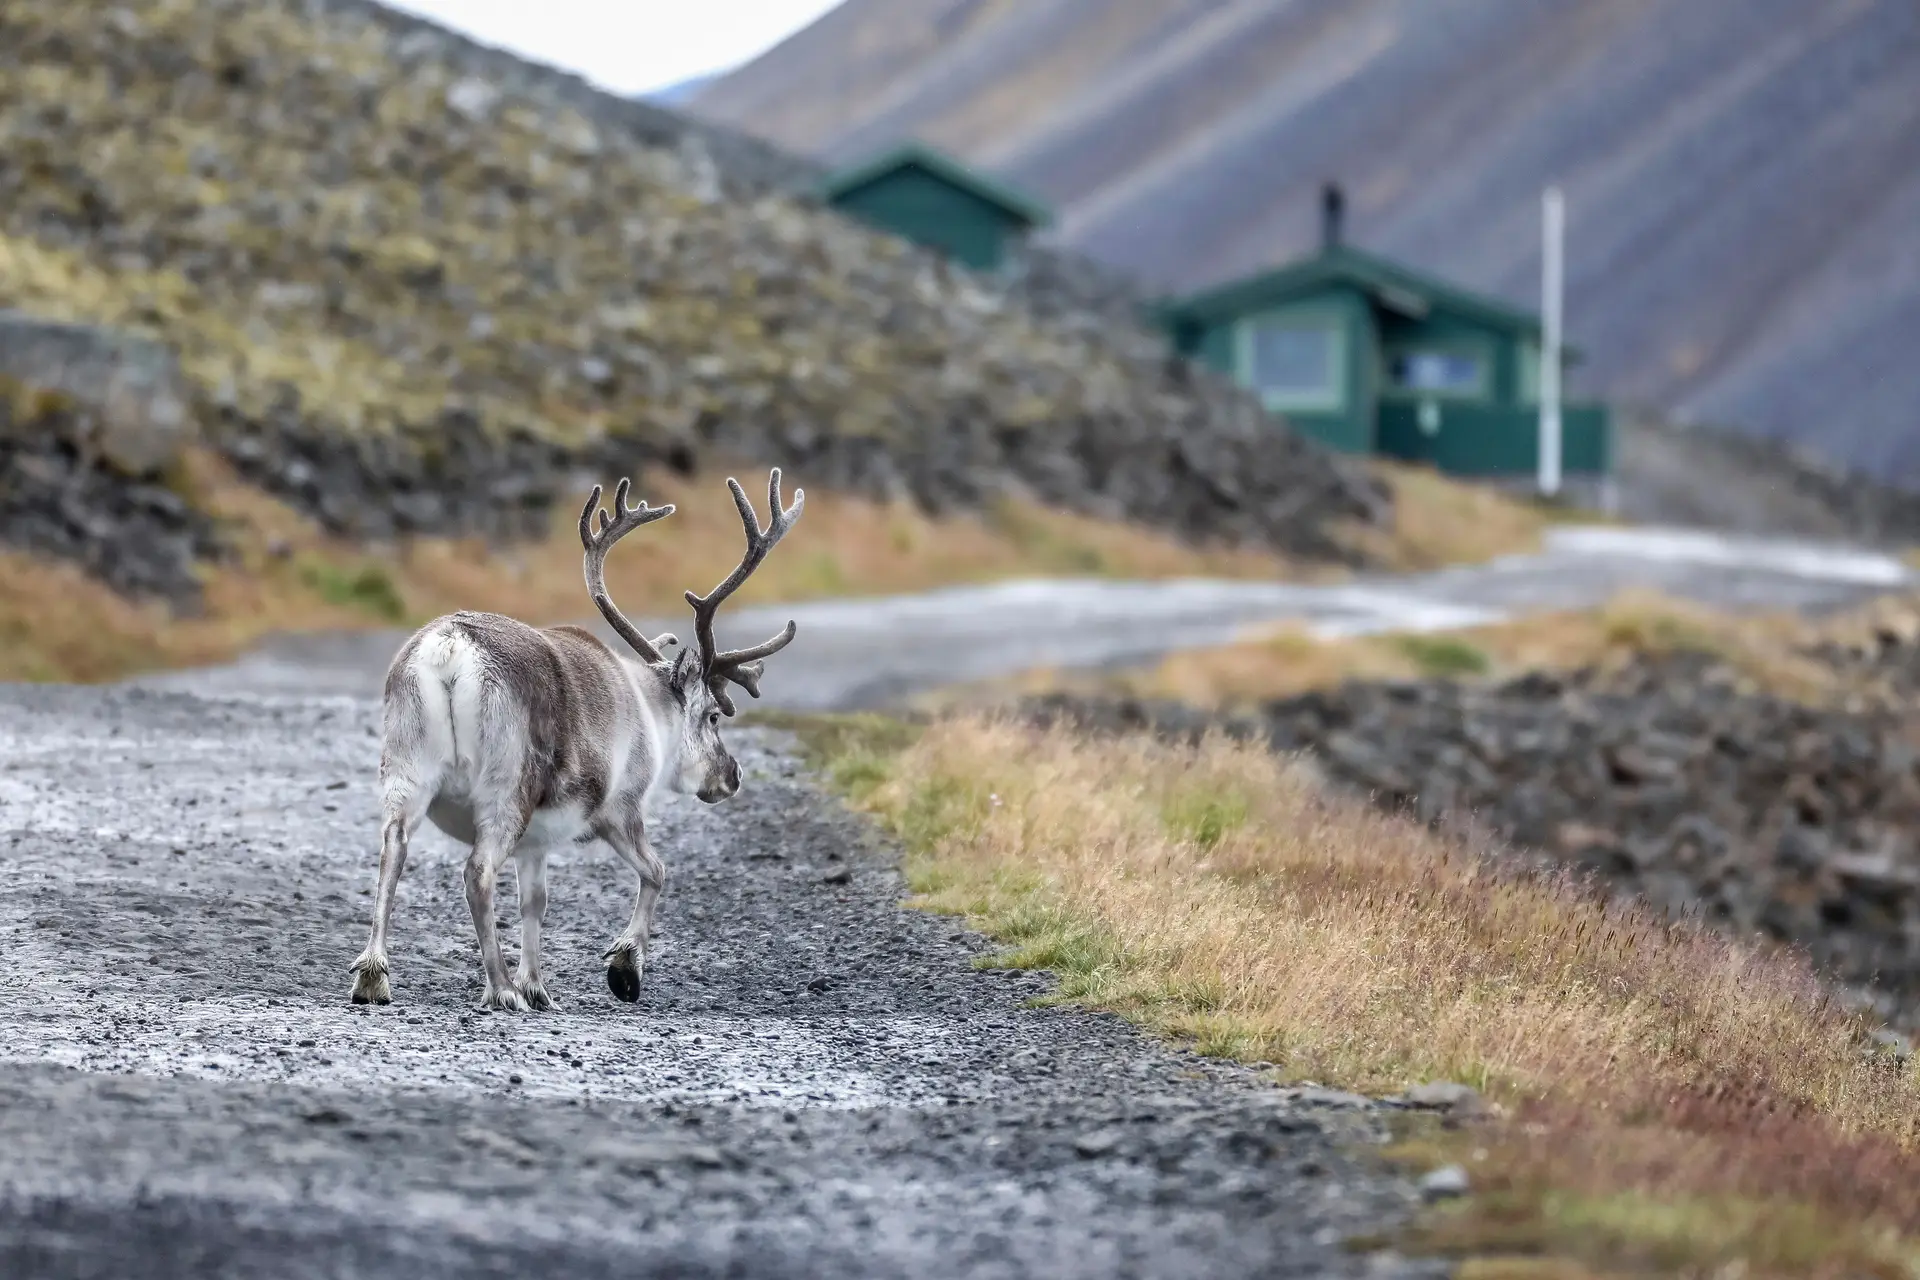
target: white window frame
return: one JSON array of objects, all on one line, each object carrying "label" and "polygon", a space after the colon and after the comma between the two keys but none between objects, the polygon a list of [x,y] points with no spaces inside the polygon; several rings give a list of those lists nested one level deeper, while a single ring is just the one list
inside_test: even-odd
[{"label": "white window frame", "polygon": [[[1494,353],[1489,346],[1477,342],[1443,340],[1429,343],[1419,342],[1394,345],[1382,351],[1383,392],[1396,399],[1493,400]],[[1472,359],[1477,364],[1478,374],[1472,387],[1427,388],[1405,386],[1394,379],[1393,364],[1398,358],[1428,354]]]},{"label": "white window frame", "polygon": [[1517,345],[1516,402],[1525,405],[1537,405],[1539,401],[1542,356],[1541,345],[1537,340],[1525,339]]},{"label": "white window frame", "polygon": [[[1260,313],[1242,318],[1234,327],[1234,356],[1238,382],[1254,392],[1270,410],[1341,412],[1347,407],[1348,337],[1346,318],[1335,313],[1303,310]],[[1307,391],[1265,390],[1255,382],[1254,337],[1257,329],[1271,327],[1324,333],[1328,338],[1328,383],[1324,390]]]}]

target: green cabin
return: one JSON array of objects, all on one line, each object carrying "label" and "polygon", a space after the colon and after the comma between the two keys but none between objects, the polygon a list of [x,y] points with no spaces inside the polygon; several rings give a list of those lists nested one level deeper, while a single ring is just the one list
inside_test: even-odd
[{"label": "green cabin", "polygon": [[1034,230],[1050,224],[1051,211],[1032,197],[985,175],[924,144],[910,141],[854,166],[828,175],[817,188],[822,199],[844,213],[937,251],[960,264],[981,271],[996,271],[1008,258],[1010,248]]},{"label": "green cabin", "polygon": [[[1541,322],[1537,316],[1468,292],[1341,243],[1341,192],[1331,186],[1324,192],[1322,249],[1306,259],[1156,306],[1156,315],[1182,353],[1230,375],[1302,431],[1337,449],[1423,462],[1454,475],[1489,478],[1533,476],[1538,465]],[[1567,479],[1604,479],[1611,467],[1611,421],[1605,404],[1562,402],[1562,468]],[[1578,359],[1565,347],[1564,368]]]}]

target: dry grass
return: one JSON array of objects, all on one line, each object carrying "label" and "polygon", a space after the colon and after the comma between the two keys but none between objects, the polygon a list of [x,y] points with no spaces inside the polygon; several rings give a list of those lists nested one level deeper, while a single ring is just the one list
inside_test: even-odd
[{"label": "dry grass", "polygon": [[1452,564],[1479,563],[1507,555],[1538,551],[1545,527],[1560,520],[1598,521],[1600,517],[1591,513],[1556,510],[1485,486],[1449,479],[1430,468],[1377,459],[1371,463],[1394,492],[1394,521],[1390,530],[1358,529],[1351,534],[1353,544],[1380,564],[1407,571],[1420,571]]},{"label": "dry grass", "polygon": [[993,963],[1055,969],[1063,998],[1118,1012],[1164,1035],[1298,1078],[1384,1093],[1430,1077],[1478,1085],[1496,1104],[1486,1124],[1414,1137],[1399,1154],[1409,1160],[1468,1162],[1477,1194],[1419,1229],[1421,1246],[1481,1259],[1476,1274],[1555,1273],[1554,1258],[1604,1272],[1909,1276],[1920,1264],[1920,1095],[1910,1069],[1869,1050],[1861,1023],[1835,1010],[1810,974],[1790,961],[1586,896],[1569,883],[1520,877],[1426,829],[1321,792],[1301,766],[1219,740],[1189,751],[1138,740],[1097,742],[974,719],[944,720],[917,736],[870,721],[842,722],[812,738],[838,785],[901,837],[919,906],[963,916],[1010,948]]},{"label": "dry grass", "polygon": [[[204,616],[185,619],[125,600],[70,567],[0,551],[0,679],[94,681],[146,670],[224,659],[274,631],[397,625],[462,608],[496,610],[539,623],[576,620],[591,613],[582,585],[575,510],[556,511],[550,537],[503,550],[473,540],[419,539],[379,555],[325,536],[313,523],[238,479],[209,454],[190,458],[184,483],[200,508],[232,523],[241,558],[206,574]],[[1266,578],[1301,576],[1297,566],[1268,552],[1191,547],[1147,530],[1011,503],[985,517],[931,518],[913,509],[815,491],[796,532],[739,595],[743,602],[894,592],[1029,574],[1085,574],[1139,577],[1199,575]],[[609,587],[630,612],[682,613],[684,588],[705,589],[732,568],[742,541],[739,521],[720,476],[696,480],[665,476],[646,482],[648,500],[678,504],[676,516],[627,540],[608,560]]]},{"label": "dry grass", "polygon": [[1748,677],[1756,688],[1810,702],[1826,702],[1851,693],[1831,668],[1803,654],[1805,646],[1820,636],[1857,626],[1851,617],[1818,627],[1793,614],[1724,614],[1647,591],[1628,591],[1598,610],[1555,612],[1489,626],[1447,632],[1322,639],[1297,626],[1278,627],[1229,646],[1173,654],[1151,669],[1104,676],[1092,686],[1210,707],[1233,706],[1330,687],[1349,679],[1411,679],[1437,677],[1502,677],[1534,670],[1605,666],[1640,655],[1690,651],[1716,654]]}]

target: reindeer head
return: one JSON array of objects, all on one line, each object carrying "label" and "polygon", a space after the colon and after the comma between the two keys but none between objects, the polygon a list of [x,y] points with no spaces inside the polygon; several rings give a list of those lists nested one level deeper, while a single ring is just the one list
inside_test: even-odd
[{"label": "reindeer head", "polygon": [[741,485],[730,476],[727,482],[744,525],[748,545],[740,564],[706,596],[684,593],[694,613],[698,649],[682,648],[670,663],[659,647],[676,641],[670,634],[648,640],[613,606],[604,586],[604,557],[608,547],[633,528],[672,513],[675,507],[627,507],[628,482],[622,479],[614,496],[615,516],[600,511],[597,535],[591,525],[602,491],[596,486],[581,517],[580,530],[586,553],[586,577],[591,597],[611,626],[654,671],[663,673],[681,719],[677,757],[666,763],[667,782],[676,792],[696,794],[704,803],[716,804],[739,792],[740,769],[719,735],[721,720],[737,712],[727,684],[737,684],[757,699],[765,659],[791,642],[798,628],[790,620],[780,634],[758,645],[724,652],[717,647],[713,624],[719,606],[744,583],[796,521],[804,507],[804,491],[796,489],[792,506],[783,508],[780,470],[772,469],[769,482],[770,518],[764,529]]}]

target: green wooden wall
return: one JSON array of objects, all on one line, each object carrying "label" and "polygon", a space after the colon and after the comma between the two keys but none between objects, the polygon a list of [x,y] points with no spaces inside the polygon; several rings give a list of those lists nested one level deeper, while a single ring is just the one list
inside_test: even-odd
[{"label": "green wooden wall", "polygon": [[[1436,401],[1430,419],[1431,431],[1421,424],[1418,400],[1385,400],[1380,408],[1378,450],[1381,454],[1417,463],[1427,463],[1448,474],[1485,477],[1535,474],[1538,464],[1538,410],[1533,406],[1484,404],[1466,400]],[[1562,471],[1569,475],[1603,475],[1612,468],[1611,417],[1606,405],[1568,403],[1562,408]]]},{"label": "green wooden wall", "polygon": [[[1265,323],[1329,325],[1340,333],[1342,394],[1337,404],[1311,406],[1270,401],[1268,405],[1300,431],[1336,449],[1357,453],[1376,453],[1433,465],[1449,473],[1474,476],[1532,474],[1537,466],[1537,347],[1530,335],[1436,308],[1417,320],[1384,308],[1358,287],[1336,285],[1302,298],[1202,325],[1190,324],[1173,332],[1179,350],[1246,385],[1251,385],[1247,360],[1248,326]],[[1563,410],[1563,470],[1570,475],[1604,474],[1612,465],[1611,419],[1606,405],[1568,403]],[[1481,365],[1480,381],[1471,388],[1408,388],[1395,384],[1390,373],[1395,356],[1415,352],[1471,353]]]},{"label": "green wooden wall", "polygon": [[1008,240],[1023,233],[1024,225],[997,205],[958,188],[917,166],[904,166],[835,199],[835,207],[872,225],[943,252],[960,264],[983,271],[995,270],[1005,259]]}]

